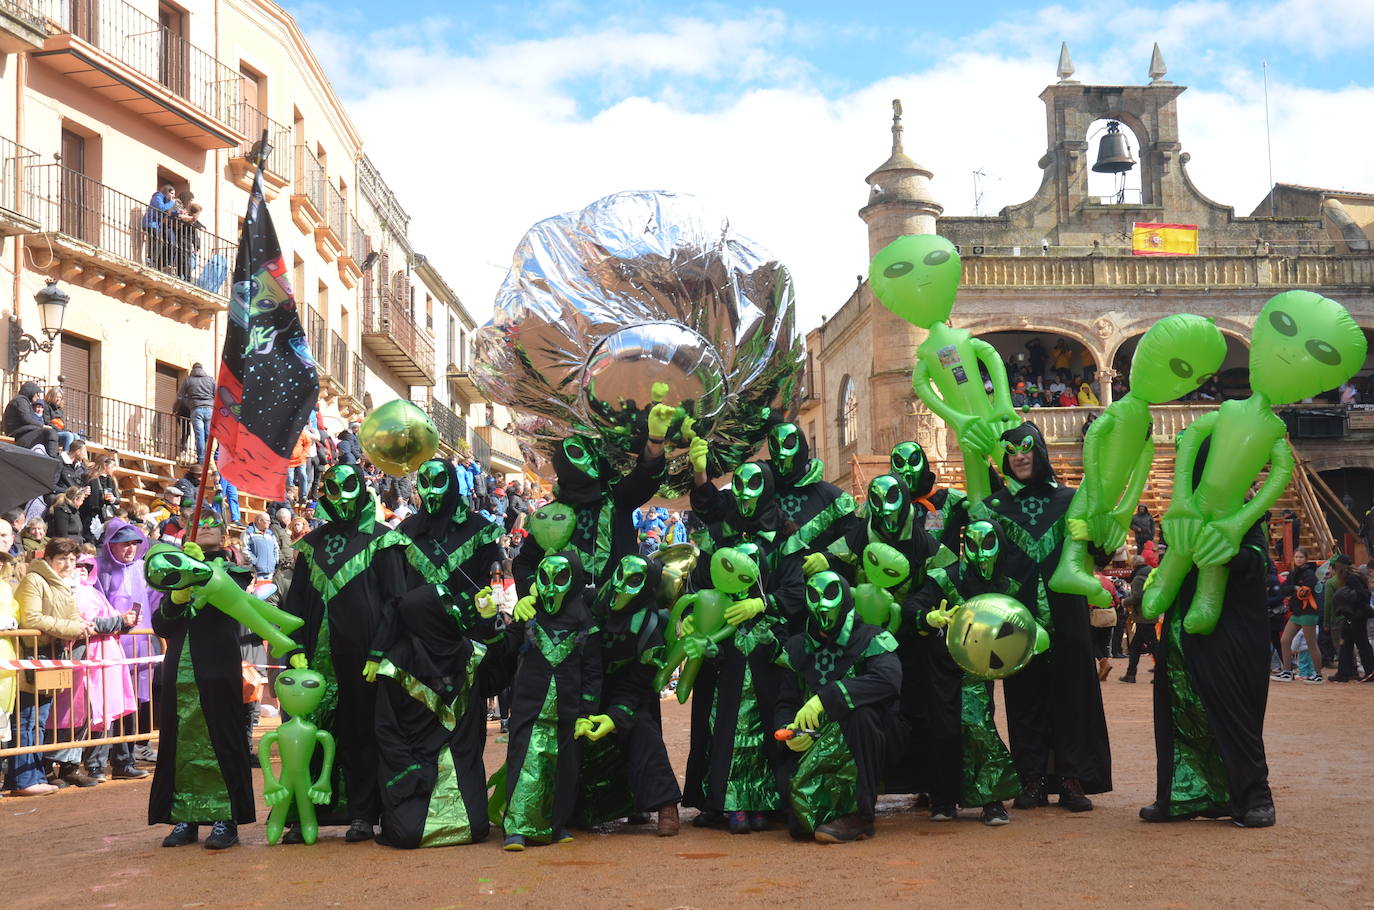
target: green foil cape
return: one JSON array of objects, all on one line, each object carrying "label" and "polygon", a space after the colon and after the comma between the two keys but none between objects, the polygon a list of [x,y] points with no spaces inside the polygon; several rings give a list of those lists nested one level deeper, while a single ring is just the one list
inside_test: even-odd
[{"label": "green foil cape", "polygon": [[552,815],[554,803],[554,785],[557,777],[558,749],[558,690],[556,678],[550,678],[548,690],[539,714],[531,730],[528,745],[513,791],[507,804],[502,825],[505,836],[520,835],[533,843],[549,844],[552,840]]},{"label": "green foil cape", "polygon": [[857,791],[857,766],[843,737],[840,725],[832,720],[824,723],[811,748],[803,754],[789,788],[789,802],[798,825],[806,832],[813,832],[818,825],[858,812]]},{"label": "green foil cape", "polygon": [[1165,678],[1161,683],[1169,686],[1170,694],[1173,753],[1168,811],[1173,817],[1214,810],[1229,814],[1231,803],[1225,768],[1211,730],[1205,707],[1193,687],[1187,672],[1181,638],[1182,618],[1188,604],[1175,604],[1164,616],[1162,646],[1165,650]]},{"label": "green foil cape", "polygon": [[1023,790],[1011,756],[996,728],[989,683],[965,674],[961,691],[961,713],[963,748],[963,777],[962,804],[970,808],[1017,797]]},{"label": "green foil cape", "polygon": [[200,702],[200,692],[195,679],[189,639],[183,644],[177,668],[175,697],[177,721],[174,783],[170,814],[171,820],[197,823],[234,817],[226,784],[210,736]]},{"label": "green foil cape", "polygon": [[[752,670],[746,662],[724,801],[724,811],[770,811],[780,807],[781,801],[765,749],[765,733],[753,680]],[[716,720],[716,711],[713,703],[710,722],[714,730]]]}]

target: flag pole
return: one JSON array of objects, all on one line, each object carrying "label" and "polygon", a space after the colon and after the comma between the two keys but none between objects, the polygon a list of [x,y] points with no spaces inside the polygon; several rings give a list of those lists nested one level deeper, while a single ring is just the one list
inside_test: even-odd
[{"label": "flag pole", "polygon": [[[201,473],[190,527],[183,538],[187,542],[195,542],[198,531],[214,443],[212,420],[206,431],[207,437],[201,465]],[[260,192],[262,171],[266,160],[272,149],[269,143],[269,130],[264,126],[260,140],[255,144],[251,152],[252,160],[256,168],[251,194]],[[222,523],[226,516],[220,515]],[[218,400],[218,386],[216,390]]]}]

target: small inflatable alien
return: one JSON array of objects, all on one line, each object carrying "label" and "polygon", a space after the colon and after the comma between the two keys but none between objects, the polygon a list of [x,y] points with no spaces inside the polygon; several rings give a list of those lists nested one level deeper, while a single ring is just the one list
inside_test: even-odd
[{"label": "small inflatable alien", "polygon": [[[723,548],[712,554],[710,569],[713,588],[685,595],[674,605],[665,631],[666,659],[655,679],[655,686],[661,690],[666,684],[674,669],[685,660],[676,691],[679,703],[685,703],[704,660],[714,655],[717,645],[734,635],[739,623],[731,608],[758,583],[759,569],[754,559],[739,549]],[[685,623],[679,636],[679,623],[690,609],[690,624]]]},{"label": "small inflatable alien", "polygon": [[[334,737],[305,718],[317,709],[325,691],[325,679],[318,671],[291,668],[283,671],[276,681],[274,690],[282,707],[292,718],[275,730],[264,734],[259,745],[258,756],[264,779],[264,800],[271,808],[266,825],[267,842],[273,846],[280,841],[290,808],[294,802],[300,824],[300,832],[305,845],[317,841],[318,829],[315,806],[328,804],[333,797],[330,782],[336,747]],[[309,768],[317,745],[323,749],[323,762],[319,776],[312,780]],[[281,762],[281,776],[274,775],[271,765],[270,752],[273,743],[277,746]]]}]

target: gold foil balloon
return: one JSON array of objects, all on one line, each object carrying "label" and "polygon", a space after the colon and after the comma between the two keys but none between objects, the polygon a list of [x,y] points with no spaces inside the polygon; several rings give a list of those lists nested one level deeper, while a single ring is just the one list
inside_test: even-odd
[{"label": "gold foil balloon", "polygon": [[1028,609],[1012,597],[1003,594],[987,593],[969,598],[955,614],[947,630],[947,646],[952,659],[968,673],[983,679],[998,679],[1007,677],[1022,669],[1035,653],[1038,633],[1038,626]]},{"label": "gold foil balloon", "polygon": [[410,401],[397,399],[377,407],[362,422],[358,435],[364,453],[371,462],[387,474],[400,476],[413,472],[436,452],[439,442],[437,431],[424,411]]}]

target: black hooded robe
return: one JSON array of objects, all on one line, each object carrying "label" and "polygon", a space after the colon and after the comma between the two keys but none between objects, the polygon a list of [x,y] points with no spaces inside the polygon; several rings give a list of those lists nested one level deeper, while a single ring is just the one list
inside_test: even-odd
[{"label": "black hooded robe", "polygon": [[506,803],[503,827],[505,836],[521,835],[531,844],[546,844],[570,822],[578,795],[580,742],[574,738],[576,720],[592,714],[601,697],[600,634],[590,611],[586,577],[576,552],[563,551],[573,567],[571,586],[558,612],[550,615],[538,604],[535,618],[525,624],[526,643],[512,682],[506,774]]},{"label": "black hooded robe", "polygon": [[[478,590],[487,586],[493,564],[499,564],[503,557],[499,542],[504,533],[501,527],[477,515],[463,511],[463,518],[458,515],[462,503],[455,468],[446,462],[450,474],[448,487],[439,510],[433,515],[422,510],[407,517],[396,529],[410,541],[406,551],[406,588],[410,589],[427,584],[443,584],[456,602],[466,608]],[[475,613],[465,618],[475,624]]]},{"label": "black hooded robe", "polygon": [[1034,656],[1025,668],[1004,680],[1010,750],[1024,784],[1043,777],[1048,792],[1056,792],[1061,778],[1077,778],[1088,795],[1112,790],[1110,748],[1103,704],[1091,639],[1086,597],[1052,592],[1047,583],[1058,564],[1065,533],[1065,517],[1075,490],[1056,483],[1044,439],[1034,424],[1028,422],[1003,434],[1003,440],[1017,444],[1027,435],[1034,437],[1032,480],[1024,485],[1014,480],[1004,458],[1005,487],[969,510],[969,519],[994,521],[1006,547],[1000,566],[1020,592],[1019,598],[1050,635],[1050,649]]},{"label": "black hooded robe", "polygon": [[377,685],[363,680],[364,663],[381,660],[394,636],[394,601],[406,592],[404,549],[407,538],[377,522],[370,498],[354,522],[332,521],[311,532],[293,545],[299,552],[283,610],[304,618],[304,624],[293,634],[313,668],[326,677],[326,694],[310,720],[334,735],[337,746],[333,803],[319,811],[321,824],[348,824],[355,819],[376,825],[381,813],[375,721]]},{"label": "black hooded robe", "polygon": [[486,698],[508,685],[514,666],[513,655],[523,628],[498,631],[492,622],[480,631],[488,633],[485,641],[468,637],[430,584],[411,590],[397,603],[398,635],[379,667],[375,726],[381,787],[382,823],[378,843],[399,848],[446,846],[484,841],[489,832],[487,780],[483,760],[486,731]]},{"label": "black hooded robe", "polygon": [[[158,706],[159,756],[149,795],[148,824],[203,823],[224,820],[242,824],[256,821],[252,773],[253,763],[244,731],[243,681],[237,620],[211,606],[192,615],[164,594],[161,607],[152,613],[152,625],[157,636],[166,640],[166,654],[161,669],[163,697]],[[252,577],[250,572],[236,571],[230,575],[245,588]]]}]

